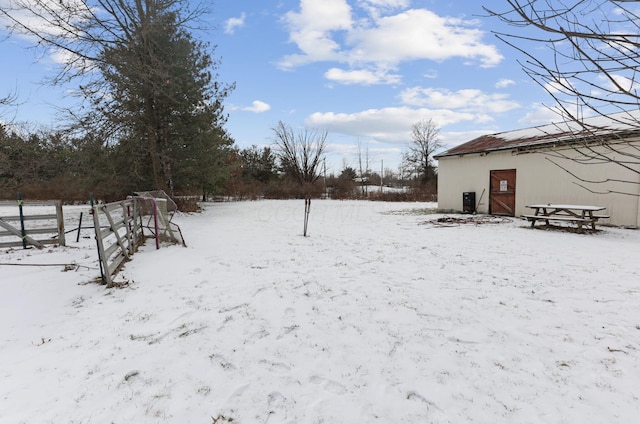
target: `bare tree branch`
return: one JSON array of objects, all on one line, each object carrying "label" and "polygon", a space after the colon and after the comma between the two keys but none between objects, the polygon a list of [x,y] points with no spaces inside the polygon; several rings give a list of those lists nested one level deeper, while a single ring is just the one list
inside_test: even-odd
[{"label": "bare tree branch", "polygon": [[326,147],[326,142],[328,134],[326,131],[322,131],[306,129],[296,132],[288,125],[280,121],[273,129],[274,137],[273,141],[283,169],[284,171],[302,185],[308,184],[312,184],[318,180],[321,175],[319,171]]},{"label": "bare tree branch", "polygon": [[368,179],[370,175],[370,166],[371,162],[370,160],[368,142],[363,151],[362,142],[358,137],[357,144],[358,163],[359,169],[359,173],[360,183],[362,195],[366,196],[368,189]]},{"label": "bare tree branch", "polygon": [[[635,2],[620,0],[568,0],[560,2],[553,0],[506,0],[508,6],[504,12],[484,7],[488,14],[513,27],[513,32],[494,32],[498,38],[522,54],[525,58],[519,62],[524,72],[547,92],[554,102],[550,109],[558,113],[564,122],[573,124],[574,134],[567,140],[579,155],[567,155],[555,152],[555,157],[586,165],[607,163],[633,174],[640,174],[640,150],[637,137],[640,132],[640,123],[637,118],[640,107],[640,17]],[[601,181],[589,181],[571,172],[574,177],[587,184],[624,183],[617,180],[605,178]],[[606,127],[591,123],[594,116],[606,116],[610,122]],[[531,49],[531,44],[545,46],[549,50]],[[623,182],[634,186],[638,182],[634,177]],[[616,120],[624,129],[616,129]]]},{"label": "bare tree branch", "polygon": [[435,167],[433,157],[436,152],[444,146],[439,138],[440,130],[433,120],[430,118],[415,123],[412,127],[412,143],[408,146],[408,150],[404,155],[403,161],[407,168],[412,170],[414,174],[418,176],[424,184],[430,181],[435,177]]}]

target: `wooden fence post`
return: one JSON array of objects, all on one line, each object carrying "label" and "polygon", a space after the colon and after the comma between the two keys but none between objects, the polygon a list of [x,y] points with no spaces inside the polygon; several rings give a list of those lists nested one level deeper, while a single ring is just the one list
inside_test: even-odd
[{"label": "wooden fence post", "polygon": [[94,226],[96,243],[99,256],[99,261],[101,277],[102,282],[106,284],[106,283],[110,282],[105,279],[105,274],[103,264],[104,250],[101,237],[100,228],[100,222],[98,213],[98,209],[95,207],[93,193],[89,193],[91,210],[91,214],[93,215]]},{"label": "wooden fence post", "polygon": [[64,225],[64,219],[63,215],[62,200],[58,200],[56,203],[56,208],[57,224],[58,234],[59,246],[66,246],[65,232]]}]

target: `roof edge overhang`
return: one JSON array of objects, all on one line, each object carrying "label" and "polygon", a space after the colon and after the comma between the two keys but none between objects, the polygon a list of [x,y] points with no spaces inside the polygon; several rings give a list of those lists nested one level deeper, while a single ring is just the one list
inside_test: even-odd
[{"label": "roof edge overhang", "polygon": [[548,138],[543,141],[523,141],[519,143],[513,140],[505,140],[504,146],[492,147],[458,152],[454,151],[460,146],[449,149],[453,152],[446,151],[438,155],[434,155],[434,159],[439,160],[440,158],[459,157],[470,155],[484,155],[496,152],[514,151],[519,154],[522,153],[531,153],[542,150],[547,150],[553,148],[569,148],[574,149],[583,146],[588,147],[592,147],[599,144],[622,143],[629,142],[640,142],[640,129],[613,131],[607,133],[593,134],[585,136],[581,136],[573,134],[569,137],[565,135],[554,138]]}]

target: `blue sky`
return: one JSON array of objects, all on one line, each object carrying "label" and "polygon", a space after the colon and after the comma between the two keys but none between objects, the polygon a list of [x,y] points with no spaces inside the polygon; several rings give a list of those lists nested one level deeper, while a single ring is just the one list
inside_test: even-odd
[{"label": "blue sky", "polygon": [[[411,126],[420,120],[431,119],[440,127],[441,142],[451,147],[483,134],[549,123],[556,116],[543,104],[552,104],[549,96],[523,72],[517,62],[518,53],[498,40],[490,31],[505,29],[498,20],[484,17],[483,3],[495,8],[506,7],[506,2],[495,1],[389,0],[287,0],[268,2],[249,0],[219,0],[211,5],[212,14],[206,17],[206,25],[217,28],[197,35],[218,46],[213,56],[221,58],[220,81],[238,85],[225,104],[229,119],[227,128],[239,147],[270,145],[273,133],[271,129],[281,120],[295,128],[319,128],[329,132],[328,170],[339,173],[344,164],[356,166],[358,143],[369,152],[372,168],[378,170],[383,160],[385,168],[397,169],[402,154],[410,141]],[[63,93],[72,87],[48,87],[40,83],[56,71],[55,57],[38,55],[28,48],[31,40],[15,37],[0,40],[0,96],[16,90],[21,104],[17,109],[3,110],[3,119],[36,122],[46,126],[57,123],[55,106],[69,104]]]}]

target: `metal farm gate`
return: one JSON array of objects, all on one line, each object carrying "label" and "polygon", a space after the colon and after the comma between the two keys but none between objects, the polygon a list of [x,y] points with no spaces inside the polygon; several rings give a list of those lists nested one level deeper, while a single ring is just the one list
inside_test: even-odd
[{"label": "metal farm gate", "polygon": [[[19,196],[17,204],[17,215],[7,216],[0,216],[0,248],[13,247],[22,247],[26,249],[29,245],[40,249],[47,245],[56,244],[62,246],[66,246],[64,226],[64,221],[61,201],[25,201]],[[29,206],[47,206],[53,209],[52,213],[35,215],[30,213]],[[13,201],[9,203],[15,205]],[[7,204],[10,202],[1,202]]]},{"label": "metal farm gate", "polygon": [[162,199],[137,196],[121,201],[107,204],[93,205],[92,210],[102,279],[109,289],[114,286],[113,276],[117,273],[125,261],[129,260],[145,240],[144,229],[148,229],[151,236],[155,238],[156,249],[160,247],[160,241],[185,244],[179,226],[171,222],[166,210],[166,201]]},{"label": "metal farm gate", "polygon": [[140,210],[135,199],[128,199],[123,201],[100,205],[94,205],[92,209],[97,245],[103,282],[110,288],[114,285],[112,277],[119,269],[125,260],[129,260],[144,239]]}]

